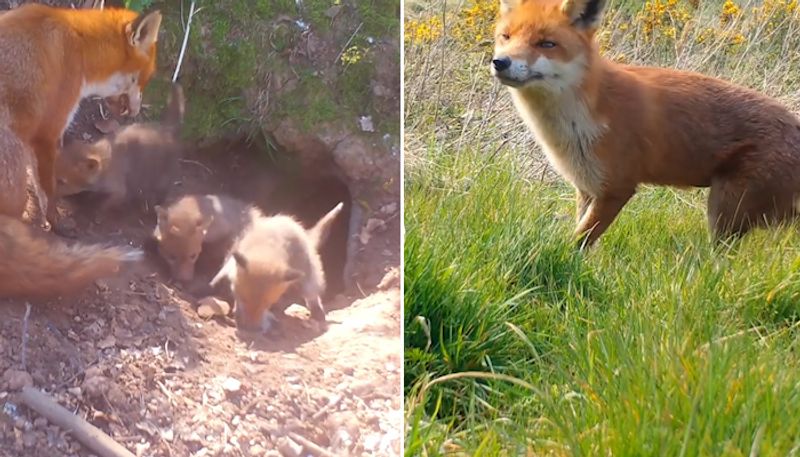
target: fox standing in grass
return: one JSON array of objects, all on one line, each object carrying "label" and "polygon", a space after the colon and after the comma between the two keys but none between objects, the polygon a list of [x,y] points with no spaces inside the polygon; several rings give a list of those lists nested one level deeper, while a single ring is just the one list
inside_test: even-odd
[{"label": "fox standing in grass", "polygon": [[577,189],[577,232],[584,246],[592,244],[605,231],[641,183],[678,186],[710,187],[707,212],[709,226],[716,239],[741,234],[756,226],[783,221],[795,215],[795,206],[800,190],[800,120],[773,99],[749,89],[697,73],[617,64],[601,57],[594,37],[606,0],[501,0],[491,72],[509,89],[518,112],[532,130],[552,165]]}]

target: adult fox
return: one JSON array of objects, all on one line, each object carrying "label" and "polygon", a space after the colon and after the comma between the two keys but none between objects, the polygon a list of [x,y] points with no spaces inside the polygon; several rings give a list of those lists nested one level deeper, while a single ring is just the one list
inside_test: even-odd
[{"label": "adult fox", "polygon": [[618,64],[600,57],[594,37],[606,0],[501,0],[491,72],[509,89],[518,112],[532,130],[553,167],[577,189],[577,233],[583,246],[590,245],[605,231],[641,183],[678,186],[710,187],[707,212],[709,226],[715,240],[744,233],[755,226],[783,221],[795,214],[800,185],[800,120],[772,98],[721,80],[690,72]]},{"label": "adult fox", "polygon": [[[156,65],[156,43],[162,15],[157,11],[144,15],[125,9],[76,9],[56,8],[38,4],[27,4],[0,15],[0,128],[0,135],[12,135],[16,138],[3,138],[2,144],[21,143],[35,155],[41,187],[47,198],[45,211],[49,222],[54,224],[57,214],[55,200],[55,159],[63,134],[77,110],[81,99],[88,96],[114,97],[127,96],[129,113],[134,116],[140,111],[142,92],[154,73]],[[24,205],[19,198],[9,202],[7,195],[20,196],[18,189],[25,184],[20,174],[17,179],[0,182],[0,213],[16,212]]]},{"label": "adult fox", "polygon": [[127,97],[129,114],[136,115],[140,111],[142,91],[155,71],[156,42],[162,16],[156,11],[142,16],[125,9],[83,10],[59,9],[34,3],[0,14],[0,164],[0,297],[12,296],[47,298],[78,291],[99,277],[116,273],[122,263],[140,259],[143,253],[128,248],[76,245],[69,246],[52,234],[43,233],[19,221],[26,207],[28,185],[33,183],[49,222],[54,223],[56,214],[54,165],[63,133],[77,110],[80,100],[86,96]]}]

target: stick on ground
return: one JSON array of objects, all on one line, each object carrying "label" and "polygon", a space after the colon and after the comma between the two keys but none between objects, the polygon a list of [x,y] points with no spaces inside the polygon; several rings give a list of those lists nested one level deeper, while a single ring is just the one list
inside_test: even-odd
[{"label": "stick on ground", "polygon": [[26,303],[26,311],[24,315],[23,324],[21,343],[21,361],[23,370],[27,370],[27,359],[26,354],[27,350],[28,334],[29,319],[31,310],[31,306],[30,303]]},{"label": "stick on ground", "polygon": [[293,432],[289,432],[288,435],[291,439],[313,452],[317,455],[321,457],[337,457],[335,454],[321,447],[303,436]]},{"label": "stick on ground", "polygon": [[25,404],[51,422],[69,433],[82,444],[95,453],[102,457],[134,457],[136,456],[102,431],[78,416],[74,415],[54,401],[50,396],[32,387],[24,387],[20,396]]}]

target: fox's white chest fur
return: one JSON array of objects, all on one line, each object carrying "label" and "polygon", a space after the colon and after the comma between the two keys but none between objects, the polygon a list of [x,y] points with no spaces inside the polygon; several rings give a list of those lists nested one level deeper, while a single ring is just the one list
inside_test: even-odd
[{"label": "fox's white chest fur", "polygon": [[531,129],[551,164],[560,174],[578,189],[594,197],[599,196],[602,192],[605,177],[605,173],[593,150],[596,142],[607,128],[593,119],[585,103],[578,94],[572,93],[568,90],[560,94],[544,95],[538,98],[535,103],[525,97],[517,90],[511,90],[513,102],[521,116]]}]

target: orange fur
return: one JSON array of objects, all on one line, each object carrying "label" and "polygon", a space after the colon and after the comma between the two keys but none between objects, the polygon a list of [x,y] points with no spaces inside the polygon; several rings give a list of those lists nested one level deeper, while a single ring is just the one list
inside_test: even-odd
[{"label": "orange fur", "polygon": [[70,246],[54,235],[40,232],[16,219],[0,215],[0,298],[12,297],[44,299],[78,292],[99,278],[115,274],[123,263],[140,259],[142,252],[125,248],[74,244]]},{"label": "orange fur", "polygon": [[[55,188],[54,164],[62,135],[75,113],[82,98],[91,95],[106,97],[126,96],[130,114],[137,115],[141,105],[141,93],[155,72],[156,40],[161,18],[157,11],[141,16],[130,10],[107,8],[103,10],[63,9],[34,4],[28,4],[0,15],[0,61],[5,62],[0,72],[0,126],[6,126],[16,138],[0,141],[6,145],[19,140],[36,155],[41,186],[49,200],[53,200]],[[47,208],[48,221],[56,218],[55,203],[51,201]]]},{"label": "orange fur", "polygon": [[707,220],[716,239],[745,232],[757,225],[779,222],[795,215],[795,204],[800,193],[800,120],[773,99],[749,89],[700,74],[669,69],[621,65],[601,58],[594,37],[605,0],[501,0],[501,13],[497,23],[492,71],[500,82],[508,86],[518,112],[532,130],[554,168],[577,188],[577,232],[583,245],[591,244],[606,230],[641,183],[679,186],[710,187]]},{"label": "orange fur", "polygon": [[325,321],[325,313],[321,298],[326,286],[324,273],[318,247],[324,240],[331,224],[344,207],[341,202],[325,215],[309,230],[304,229],[294,218],[284,215],[257,218],[245,230],[235,243],[225,264],[211,283],[212,287],[222,278],[228,278],[235,299],[237,325],[242,329],[251,330],[260,328],[264,330],[269,328],[268,319],[271,314],[270,310],[288,290],[295,289],[303,299],[313,318],[318,321]]}]

